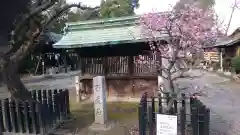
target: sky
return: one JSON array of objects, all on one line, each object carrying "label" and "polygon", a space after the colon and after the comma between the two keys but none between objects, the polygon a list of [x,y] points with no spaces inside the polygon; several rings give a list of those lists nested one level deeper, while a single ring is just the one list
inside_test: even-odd
[{"label": "sky", "polygon": [[[154,11],[163,12],[161,11],[166,11],[171,9],[171,6],[169,5],[175,5],[175,3],[179,0],[139,0],[140,7],[134,11],[137,15],[142,14]],[[234,0],[215,0],[216,2],[215,7],[214,7],[217,14],[219,18],[220,22],[223,22],[223,25],[227,25],[229,20],[232,8],[231,9],[233,2],[234,4]],[[240,9],[236,9],[233,15],[233,18],[229,29],[228,34],[230,34],[238,27],[240,27]],[[85,5],[92,6],[99,6],[101,0],[67,0],[67,3],[76,3],[80,2]]]}]

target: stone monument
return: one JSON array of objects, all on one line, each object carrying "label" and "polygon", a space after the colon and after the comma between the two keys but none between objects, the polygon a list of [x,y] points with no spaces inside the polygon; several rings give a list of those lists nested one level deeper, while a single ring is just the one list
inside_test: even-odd
[{"label": "stone monument", "polygon": [[113,126],[112,122],[110,125],[110,123],[107,119],[107,108],[106,91],[107,87],[106,86],[105,76],[98,76],[93,78],[93,89],[94,99],[93,97],[94,102],[94,106],[95,120],[93,124],[90,127],[91,130],[101,130],[105,131],[111,129],[112,125]]},{"label": "stone monument", "polygon": [[75,76],[75,82],[76,96],[76,102],[79,103],[81,99],[81,94],[80,96],[81,92],[80,85],[79,76]]}]

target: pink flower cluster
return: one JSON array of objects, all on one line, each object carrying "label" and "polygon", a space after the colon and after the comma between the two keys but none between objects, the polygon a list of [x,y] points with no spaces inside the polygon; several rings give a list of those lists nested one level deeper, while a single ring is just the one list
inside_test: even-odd
[{"label": "pink flower cluster", "polygon": [[139,135],[140,134],[139,131],[139,126],[138,125],[134,125],[134,126],[130,128],[129,133],[130,131],[130,135]]},{"label": "pink flower cluster", "polygon": [[[151,48],[154,52],[160,50],[162,54],[166,56],[171,57],[173,52],[176,50],[177,45],[182,51],[197,50],[201,49],[203,44],[214,44],[219,36],[223,34],[219,30],[217,23],[215,11],[211,7],[207,10],[203,10],[194,4],[192,5],[185,5],[185,7],[179,11],[173,9],[172,11],[160,13],[149,13],[142,16],[140,20],[140,23],[142,27],[142,33],[144,37],[149,39],[149,43]],[[162,36],[166,36],[166,39],[168,39],[168,44],[162,44],[158,39]]]}]

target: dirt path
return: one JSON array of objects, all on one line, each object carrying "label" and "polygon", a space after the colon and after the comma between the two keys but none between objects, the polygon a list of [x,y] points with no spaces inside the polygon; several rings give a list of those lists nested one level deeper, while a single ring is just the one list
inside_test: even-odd
[{"label": "dirt path", "polygon": [[[211,73],[206,72],[204,76],[200,78],[196,78],[192,80],[186,79],[182,79],[179,84],[183,87],[189,86],[187,87],[191,87],[186,90],[186,92],[200,91],[201,90],[206,95],[202,97],[199,98],[201,99],[204,104],[210,108],[211,114],[211,121],[210,125],[211,135],[240,135],[240,116],[239,118],[240,110],[240,84],[236,82],[234,82],[227,78],[218,76],[218,75]],[[194,69],[193,74],[199,74],[199,70],[195,70]],[[196,90],[194,89],[197,88]]]}]

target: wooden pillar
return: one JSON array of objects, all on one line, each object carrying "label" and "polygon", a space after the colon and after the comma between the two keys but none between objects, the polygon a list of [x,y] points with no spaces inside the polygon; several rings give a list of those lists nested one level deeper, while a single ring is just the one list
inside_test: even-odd
[{"label": "wooden pillar", "polygon": [[80,64],[81,76],[84,76],[85,72],[85,59],[82,57],[79,58]]},{"label": "wooden pillar", "polygon": [[62,50],[63,60],[64,68],[65,74],[67,71],[67,59],[66,54],[67,56],[67,51],[66,50]]},{"label": "wooden pillar", "polygon": [[134,61],[133,56],[128,56],[128,72],[130,76],[132,76],[134,72]]},{"label": "wooden pillar", "polygon": [[66,53],[64,56],[64,65],[65,73],[69,72],[67,70],[68,65],[67,67],[67,62]]},{"label": "wooden pillar", "polygon": [[107,57],[103,57],[103,71],[105,76],[107,76],[108,72],[108,61]]},{"label": "wooden pillar", "polygon": [[220,71],[223,71],[223,48],[219,48],[220,56],[220,61],[219,59],[220,63]]},{"label": "wooden pillar", "polygon": [[134,60],[133,56],[128,56],[128,75],[130,76],[130,80],[129,80],[132,87],[132,95],[135,96],[135,84],[133,78],[131,78],[134,73]]},{"label": "wooden pillar", "polygon": [[46,74],[45,73],[45,68],[44,57],[42,60],[42,75]]}]

